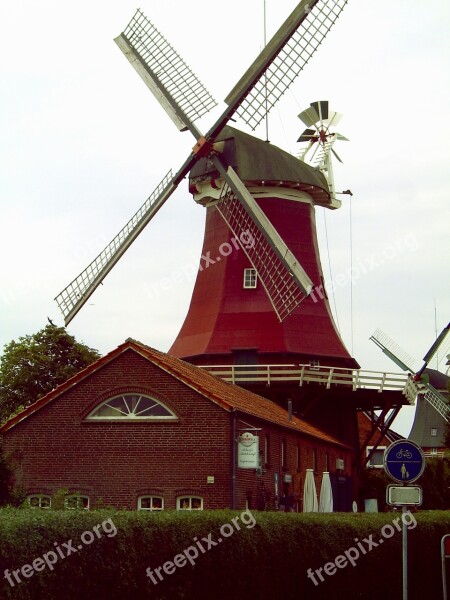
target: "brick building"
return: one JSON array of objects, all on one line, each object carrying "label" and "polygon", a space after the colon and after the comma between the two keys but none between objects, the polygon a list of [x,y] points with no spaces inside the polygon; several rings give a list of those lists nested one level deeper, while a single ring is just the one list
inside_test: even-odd
[{"label": "brick building", "polygon": [[[274,402],[208,374],[205,370],[131,340],[127,341],[11,419],[0,429],[3,439],[3,448],[14,467],[14,486],[25,491],[32,505],[46,507],[50,505],[52,495],[59,490],[67,490],[67,507],[92,507],[103,505],[129,509],[175,509],[261,508],[268,503],[275,506],[284,495],[295,498],[295,506],[301,510],[304,476],[307,468],[313,468],[319,489],[323,471],[330,471],[334,494],[335,510],[349,510],[352,499],[352,472],[355,451],[337,439],[287,412]],[[246,431],[259,437],[260,468],[244,469],[237,466],[237,437]]]}]

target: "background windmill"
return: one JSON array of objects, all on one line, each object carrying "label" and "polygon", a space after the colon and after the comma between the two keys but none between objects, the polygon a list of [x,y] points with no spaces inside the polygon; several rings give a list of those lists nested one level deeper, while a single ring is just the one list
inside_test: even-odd
[{"label": "background windmill", "polygon": [[[250,232],[255,242],[251,252],[241,244],[258,275],[280,321],[289,315],[312,290],[313,283],[264,213],[258,206],[232,167],[223,162],[219,148],[214,146],[214,142],[233,115],[237,114],[253,128],[258,125],[304,67],[340,14],[347,0],[337,0],[331,3],[320,0],[309,2],[302,0],[226,98],[227,107],[204,137],[193,123],[214,105],[212,98],[181,58],[148,19],[138,10],[129,25],[115,41],[122,51],[181,131],[188,129],[197,140],[192,152],[174,176],[170,171],[139,210],[96,259],[55,298],[63,313],[66,325],[70,322],[109,272],[194,166],[199,159],[207,157],[214,165],[223,181],[217,209],[239,241],[244,232]],[[329,190],[323,190],[325,196],[329,197]]]},{"label": "background windmill", "polygon": [[423,365],[417,370],[416,361],[385,333],[378,329],[370,338],[398,367],[405,371],[409,371],[412,375],[409,386],[406,391],[411,401],[416,400],[415,418],[409,437],[427,450],[446,446],[444,440],[447,424],[450,420],[449,391],[447,387],[450,379],[442,373],[428,367],[439,353],[444,360],[449,349],[450,335],[450,322],[442,331],[423,358]]}]

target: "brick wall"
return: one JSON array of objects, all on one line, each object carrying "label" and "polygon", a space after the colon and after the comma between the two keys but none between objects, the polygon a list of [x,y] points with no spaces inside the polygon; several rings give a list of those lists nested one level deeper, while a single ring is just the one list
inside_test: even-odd
[{"label": "brick wall", "polygon": [[[62,488],[90,495],[93,505],[101,499],[106,505],[135,509],[137,505],[137,497],[159,489],[163,494],[166,508],[175,508],[177,493],[202,493],[206,508],[218,508],[230,503],[230,441],[229,416],[220,408],[129,349],[112,362],[8,431],[4,437],[5,452],[12,451],[17,464],[15,481],[29,491],[41,490],[50,493]],[[176,422],[87,422],[83,420],[98,403],[117,393],[136,392],[146,393],[164,402],[180,419]],[[206,486],[207,475],[215,475],[215,484]]]},{"label": "brick wall", "polygon": [[[11,455],[14,462],[16,483],[29,493],[43,493],[51,495],[61,489],[90,496],[91,506],[102,505],[136,510],[138,497],[142,495],[163,495],[166,509],[176,509],[176,496],[197,495],[203,497],[205,510],[231,507],[232,421],[229,413],[133,351],[128,349],[112,361],[62,394],[4,434],[4,450]],[[264,435],[270,436],[270,459],[260,479],[254,470],[237,469],[237,500],[239,508],[243,508],[248,498],[251,507],[256,508],[261,478],[268,492],[274,493],[274,473],[279,472],[279,493],[283,492],[283,473],[291,473],[293,481],[285,491],[301,493],[305,469],[313,466],[313,449],[317,452],[316,483],[320,490],[321,473],[326,469],[326,454],[329,454],[329,471],[335,471],[335,458],[345,458],[346,476],[350,474],[350,452],[338,448],[250,417],[245,417],[245,423],[263,429],[257,433],[261,438],[260,448],[264,452]],[[99,403],[116,394],[130,392],[147,394],[166,404],[178,417],[177,422],[89,422],[84,419]],[[286,442],[286,468],[281,467],[281,439]],[[297,469],[296,446],[300,448],[300,467]],[[207,483],[207,476],[214,476],[214,483]]]}]

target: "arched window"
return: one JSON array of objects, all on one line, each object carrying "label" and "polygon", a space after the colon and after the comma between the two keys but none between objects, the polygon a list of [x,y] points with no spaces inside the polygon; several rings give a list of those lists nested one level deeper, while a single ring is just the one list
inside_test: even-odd
[{"label": "arched window", "polygon": [[177,420],[177,416],[159,401],[145,395],[133,393],[128,394],[120,394],[104,401],[98,406],[88,415],[87,420],[113,420],[117,421],[128,420]]}]

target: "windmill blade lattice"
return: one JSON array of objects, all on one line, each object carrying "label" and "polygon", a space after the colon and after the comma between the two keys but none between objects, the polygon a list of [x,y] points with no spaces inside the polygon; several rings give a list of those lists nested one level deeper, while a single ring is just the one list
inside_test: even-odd
[{"label": "windmill blade lattice", "polygon": [[105,277],[159,209],[170,196],[174,190],[172,172],[169,171],[151,195],[129,221],[107,246],[55,299],[64,317],[66,327],[89,298]]},{"label": "windmill blade lattice", "polygon": [[309,61],[340,15],[348,0],[319,0],[307,2],[303,0],[292,13],[269,43],[224,101],[231,106],[239,100],[237,113],[252,129],[256,128],[270,110],[287,90]]},{"label": "windmill blade lattice", "polygon": [[415,372],[416,360],[403,349],[389,336],[382,330],[378,328],[369,339],[375,343],[395,364],[405,371]]},{"label": "windmill blade lattice", "polygon": [[[292,313],[295,309],[310,292],[312,288],[312,283],[284,242],[274,229],[265,223],[263,227],[257,227],[257,222],[266,218],[248,191],[246,200],[250,203],[247,210],[227,183],[222,190],[220,202],[215,206],[237,240],[247,239],[252,243],[240,243],[241,247],[255,269],[280,322]],[[233,171],[230,166],[229,173],[233,179]],[[256,210],[263,215],[255,216]]]},{"label": "windmill blade lattice", "polygon": [[[448,404],[447,399],[441,394],[429,383],[421,379],[417,376],[424,370],[423,366],[416,376],[408,379],[404,392],[411,404],[413,405],[418,394],[423,394],[424,399],[448,422],[450,419],[450,410]],[[415,360],[384,332],[378,328],[370,338],[392,361],[405,371],[416,372],[412,367],[415,363]],[[427,354],[427,357],[432,351],[436,351],[447,335],[445,328],[441,335]]]},{"label": "windmill blade lattice", "polygon": [[155,95],[180,130],[190,128],[191,122],[201,117],[217,105],[212,96],[177,52],[144,14],[138,9],[123,33],[114,40],[149,88]]}]

